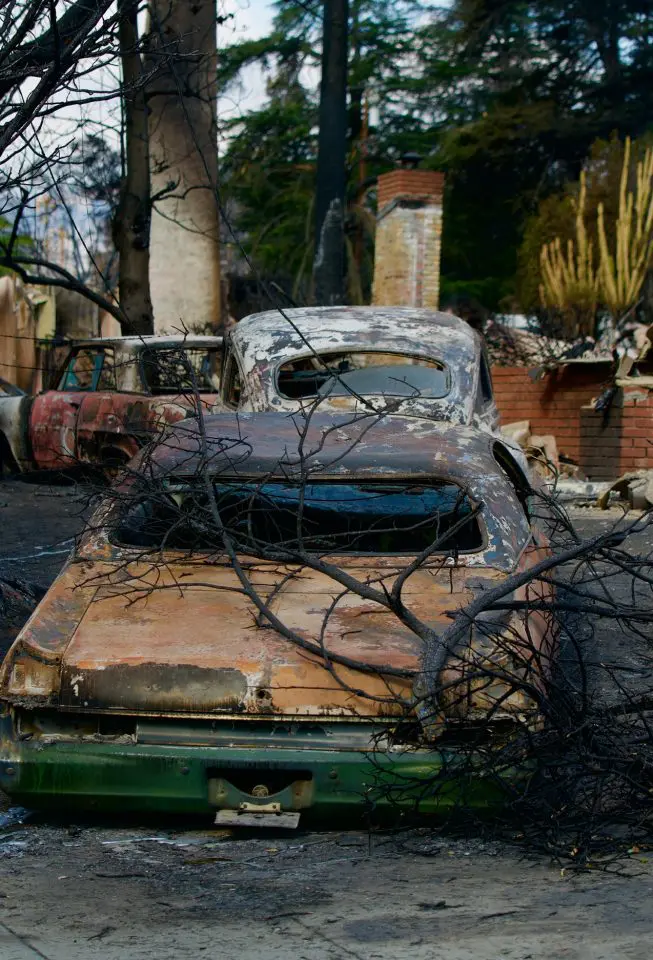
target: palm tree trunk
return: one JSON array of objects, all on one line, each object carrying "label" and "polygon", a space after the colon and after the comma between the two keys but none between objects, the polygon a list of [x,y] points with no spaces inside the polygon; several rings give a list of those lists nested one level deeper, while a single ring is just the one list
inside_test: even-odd
[{"label": "palm tree trunk", "polygon": [[221,319],[219,217],[217,198],[218,170],[216,104],[216,0],[152,0],[150,11],[150,31],[147,62],[153,69],[153,79],[148,93],[151,187],[153,202],[150,253],[150,278],[156,331],[219,329]]}]

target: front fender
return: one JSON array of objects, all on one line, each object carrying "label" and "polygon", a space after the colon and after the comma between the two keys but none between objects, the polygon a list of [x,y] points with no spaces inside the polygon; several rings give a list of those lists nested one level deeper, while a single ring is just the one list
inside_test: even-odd
[{"label": "front fender", "polygon": [[32,396],[21,396],[17,397],[0,397],[0,433],[6,441],[13,458],[21,472],[34,469],[34,464],[30,439],[30,413],[33,400]]}]

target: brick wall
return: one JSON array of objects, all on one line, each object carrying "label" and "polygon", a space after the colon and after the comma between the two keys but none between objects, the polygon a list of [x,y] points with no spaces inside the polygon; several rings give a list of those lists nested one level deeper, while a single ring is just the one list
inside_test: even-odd
[{"label": "brick wall", "polygon": [[558,369],[536,382],[529,376],[528,369],[521,367],[493,367],[492,374],[495,396],[503,424],[528,419],[533,433],[555,435],[559,452],[578,462],[584,473],[592,480],[612,480],[625,472],[644,468],[653,469],[653,393],[628,389],[618,392],[607,415],[590,407],[588,403],[605,389],[610,371],[608,363],[572,364]]},{"label": "brick wall", "polygon": [[532,433],[555,435],[560,452],[577,461],[580,456],[580,426],[581,408],[603,391],[609,371],[609,364],[574,364],[559,368],[537,381],[532,380],[526,367],[493,367],[492,374],[495,395],[502,422],[507,423],[520,420],[530,420]]},{"label": "brick wall", "polygon": [[409,306],[437,309],[439,300],[440,252],[442,221],[442,195],[444,176],[439,172],[419,170],[399,169],[378,177],[378,210],[375,249],[375,268],[373,288],[373,303],[378,305]]},{"label": "brick wall", "polygon": [[610,409],[605,414],[586,407],[581,410],[580,431],[581,466],[591,479],[600,480],[614,479],[624,473],[641,469],[653,469],[653,396],[646,391],[635,391],[627,389],[618,393]]},{"label": "brick wall", "polygon": [[377,206],[379,214],[382,214],[385,207],[398,197],[428,198],[433,202],[441,204],[444,186],[444,174],[437,171],[399,168],[388,173],[379,175],[377,182]]}]

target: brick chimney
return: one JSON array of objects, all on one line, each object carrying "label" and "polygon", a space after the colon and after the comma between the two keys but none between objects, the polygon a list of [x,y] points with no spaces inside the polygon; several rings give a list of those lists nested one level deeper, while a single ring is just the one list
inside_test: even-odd
[{"label": "brick chimney", "polygon": [[375,266],[372,302],[377,305],[410,306],[438,309],[439,300],[440,260],[444,176],[441,172],[416,169],[420,159],[416,154],[406,154],[402,159],[402,167],[378,177],[378,206],[375,251]]}]

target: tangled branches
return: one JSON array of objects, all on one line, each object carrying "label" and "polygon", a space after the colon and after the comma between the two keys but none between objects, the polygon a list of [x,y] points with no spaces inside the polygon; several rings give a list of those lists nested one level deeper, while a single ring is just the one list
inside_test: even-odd
[{"label": "tangled branches", "polygon": [[141,710],[202,721],[211,715],[213,730],[239,731],[245,722],[254,746],[284,729],[287,736],[309,736],[328,738],[334,758],[354,747],[365,760],[367,775],[346,787],[356,823],[433,814],[469,829],[470,821],[584,865],[605,864],[651,842],[649,823],[651,780],[650,676],[652,517],[625,515],[582,537],[549,491],[532,487],[515,450],[491,433],[408,417],[380,408],[326,415],[317,401],[290,416],[271,413],[205,416],[198,393],[193,414],[144,451],[109,492],[79,547],[77,585],[89,591],[107,645],[116,621],[130,642],[123,656],[108,648],[96,654],[105,678],[119,667],[123,678],[134,656],[156,667],[157,686],[135,679],[122,690],[103,687],[102,709]]}]

